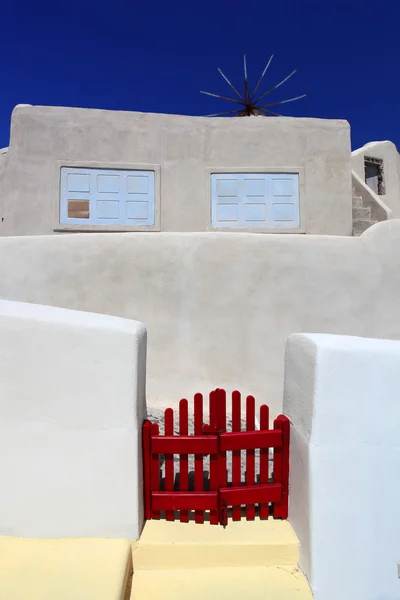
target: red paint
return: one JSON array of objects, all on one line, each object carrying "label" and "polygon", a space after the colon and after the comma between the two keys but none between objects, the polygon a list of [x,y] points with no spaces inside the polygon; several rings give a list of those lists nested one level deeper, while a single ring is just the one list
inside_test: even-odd
[{"label": "red paint", "polygon": [[289,474],[289,455],[290,433],[290,421],[285,415],[279,415],[274,422],[274,428],[282,430],[282,447],[274,450],[274,483],[280,483],[282,486],[282,497],[281,501],[274,504],[273,514],[275,518],[287,519],[288,515]]},{"label": "red paint", "polygon": [[[234,391],[232,394],[232,432],[241,432],[241,396],[239,391]],[[237,450],[232,448],[232,486],[240,486],[241,482],[241,448],[244,447],[240,445]],[[234,505],[232,511],[232,517],[233,521],[241,521],[241,505]],[[223,443],[222,438],[221,440],[221,446]]]},{"label": "red paint", "polygon": [[[255,450],[252,448],[246,450],[246,485],[245,489],[247,489],[255,483]],[[252,396],[248,396],[246,400],[246,428],[248,432],[255,430],[255,398]],[[248,497],[246,504],[246,520],[255,520],[255,505],[247,503],[250,501]]]},{"label": "red paint", "polygon": [[[268,484],[269,478],[269,449],[272,445],[267,443],[262,445],[260,451],[260,484]],[[269,428],[269,407],[263,404],[260,408],[260,433],[265,433]],[[260,503],[260,519],[267,519],[269,515],[269,508],[268,503]],[[272,431],[267,434],[273,434],[277,432]],[[282,435],[280,435],[280,443],[282,443]]]},{"label": "red paint", "polygon": [[[209,400],[210,426],[212,431],[218,432],[219,417],[218,416],[218,390],[215,390],[210,393]],[[210,486],[210,491],[217,491],[219,482],[218,476],[219,458],[218,454],[210,454],[210,476],[209,480]],[[210,524],[219,524],[219,514],[218,510],[210,510]]]},{"label": "red paint", "polygon": [[164,509],[169,511],[186,510],[208,510],[212,509],[217,511],[218,507],[218,492],[182,492],[178,493],[160,492],[155,492],[153,495],[152,500],[154,507],[160,510]]},{"label": "red paint", "polygon": [[[217,402],[218,424],[218,434],[219,438],[226,430],[226,392],[222,389],[217,389]],[[227,485],[227,468],[226,451],[222,449],[221,445],[219,442],[218,455],[218,490],[219,490]],[[228,516],[227,505],[219,495],[219,501],[218,522],[225,527],[227,524]]]},{"label": "red paint", "polygon": [[194,454],[198,453],[202,455],[206,455],[212,453],[216,454],[218,451],[218,439],[216,435],[209,435],[202,437],[198,437],[185,435],[179,436],[172,436],[168,435],[153,439],[152,444],[153,453],[154,452],[161,454]]},{"label": "red paint", "polygon": [[[241,394],[235,390],[232,395],[232,432],[226,430],[226,392],[220,388],[210,393],[209,403],[209,424],[203,424],[203,395],[196,394],[194,400],[194,435],[188,435],[188,403],[186,399],[181,400],[179,407],[179,435],[174,435],[174,416],[172,408],[165,411],[164,435],[159,436],[159,426],[146,421],[143,426],[143,458],[145,515],[147,519],[160,517],[160,511],[165,511],[166,520],[174,520],[178,510],[181,522],[189,522],[189,511],[195,511],[195,522],[204,523],[204,511],[210,511],[210,523],[227,525],[228,510],[231,506],[233,520],[241,520],[241,506],[246,505],[246,520],[254,520],[257,508],[261,518],[268,518],[269,504],[272,503],[274,517],[285,519],[288,514],[289,452],[290,422],[281,414],[274,422],[274,429],[269,431],[269,409],[264,404],[260,410],[260,431],[255,431],[255,401],[253,395],[246,398],[246,431],[241,432]],[[194,490],[189,487],[188,457],[189,453],[195,456]],[[210,455],[209,490],[204,490],[204,455]],[[165,455],[165,491],[160,491],[160,454]],[[269,484],[269,448],[274,448],[274,482]],[[227,452],[232,452],[232,485],[227,484]],[[246,451],[246,482],[241,482],[241,450]],[[173,454],[179,455],[179,483],[176,490]],[[260,447],[260,462],[259,477],[255,470],[255,451]]]},{"label": "red paint", "polygon": [[269,431],[257,431],[249,430],[245,432],[235,433],[226,433],[220,435],[220,448],[226,451],[233,450],[237,450],[245,448],[249,449],[281,447],[282,443],[282,434],[280,430],[276,431],[275,430]]},{"label": "red paint", "polygon": [[144,486],[144,511],[145,519],[151,519],[151,460],[151,429],[152,425],[150,421],[146,420],[143,425],[142,434],[143,464]]},{"label": "red paint", "polygon": [[[194,397],[194,432],[195,436],[201,436],[203,432],[203,394],[197,393]],[[195,455],[195,491],[199,491],[203,490],[204,485],[203,462],[203,455],[200,453]],[[195,511],[195,522],[199,524],[204,523],[204,514],[203,510],[199,509]]]},{"label": "red paint", "polygon": [[[221,488],[219,491],[221,500],[225,505],[230,506],[240,503],[253,506],[253,503],[266,502],[277,502],[281,499],[282,493],[282,484],[255,485],[257,484],[233,488]],[[246,519],[250,521],[255,519]]]},{"label": "red paint", "polygon": [[[188,475],[188,453],[184,454],[180,453],[180,463],[179,486],[180,491],[184,492],[189,490]],[[180,436],[188,436],[188,401],[185,399],[181,399],[179,407],[179,430]],[[180,515],[180,522],[189,522],[189,515],[188,510],[181,510]]]},{"label": "red paint", "polygon": [[[174,467],[173,452],[165,454],[165,491],[170,492],[174,491]],[[164,418],[165,428],[165,436],[174,436],[174,415],[172,407],[165,410]],[[166,521],[172,521],[175,519],[174,510],[166,510]]]},{"label": "red paint", "polygon": [[[151,491],[154,492],[158,491],[160,487],[160,475],[161,477],[160,468],[160,461],[159,454],[155,453],[151,447]],[[159,428],[158,424],[151,424],[151,445],[154,438],[158,438],[156,437],[159,436]],[[159,512],[153,509],[152,512],[152,518],[155,519],[161,518]]]},{"label": "red paint", "polygon": [[[218,431],[219,439],[226,431],[226,391],[219,388],[217,398],[218,422]],[[218,465],[218,488],[227,486],[227,474],[226,470],[227,466],[226,459],[226,451],[222,447],[220,442],[218,452],[219,456]]]}]

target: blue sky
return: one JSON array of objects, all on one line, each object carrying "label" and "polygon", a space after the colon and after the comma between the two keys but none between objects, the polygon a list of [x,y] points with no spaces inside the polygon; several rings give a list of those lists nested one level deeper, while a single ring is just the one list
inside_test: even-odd
[{"label": "blue sky", "polygon": [[284,106],[281,111],[283,115],[347,119],[351,124],[353,149],[371,140],[391,139],[400,148],[400,3],[396,0],[365,1],[355,0],[284,0],[255,2],[230,0],[120,1],[69,0],[64,3],[46,0],[1,0],[0,8],[0,147],[8,145],[10,116],[13,108],[17,103],[90,107],[199,115],[230,109],[232,105],[199,94],[200,89],[229,95],[230,90],[217,72],[219,66],[237,87],[242,84],[243,54],[247,53],[249,77],[254,84],[272,52],[275,57],[265,78],[262,90],[267,90],[297,67],[297,74],[270,96],[272,101],[308,93],[307,98]]}]

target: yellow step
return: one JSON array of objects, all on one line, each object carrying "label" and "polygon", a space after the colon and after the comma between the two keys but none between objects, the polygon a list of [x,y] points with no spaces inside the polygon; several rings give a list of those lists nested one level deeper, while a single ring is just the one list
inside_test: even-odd
[{"label": "yellow step", "polygon": [[175,570],[141,571],[134,573],[132,589],[132,600],[187,600],[220,600],[224,599],[235,600],[312,600],[312,594],[305,578],[295,566],[278,567],[226,568]]},{"label": "yellow step", "polygon": [[0,600],[123,600],[127,597],[126,590],[132,570],[131,544],[125,540],[99,539],[31,539],[0,537]]},{"label": "yellow step", "polygon": [[230,522],[226,528],[205,523],[200,525],[193,522],[185,523],[150,520],[146,524],[139,541],[133,545],[133,561],[135,571],[146,570],[191,569],[223,568],[289,565],[297,565],[299,549],[298,540],[289,522],[271,519],[265,520]]}]

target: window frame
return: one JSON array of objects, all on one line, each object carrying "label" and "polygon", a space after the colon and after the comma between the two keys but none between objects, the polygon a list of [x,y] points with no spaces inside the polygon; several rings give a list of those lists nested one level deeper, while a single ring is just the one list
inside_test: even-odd
[{"label": "window frame", "polygon": [[[367,186],[375,193],[379,196],[383,196],[386,195],[385,177],[384,164],[384,160],[382,159],[370,156],[364,155],[364,181]],[[367,165],[371,165],[377,168],[377,175],[378,191],[376,192],[368,185],[367,180]]]},{"label": "window frame", "polygon": [[[55,204],[53,222],[53,232],[127,232],[160,231],[160,165],[155,164],[133,163],[119,163],[87,161],[57,161],[56,167],[58,171],[58,193]],[[154,225],[138,225],[134,226],[128,225],[96,224],[82,223],[78,224],[66,223],[60,224],[61,191],[61,168],[106,170],[141,171],[154,171]]]},{"label": "window frame", "polygon": [[[255,167],[207,167],[205,175],[206,217],[206,231],[230,233],[228,232],[247,233],[264,233],[287,234],[306,234],[306,214],[305,191],[304,168],[299,166],[281,167]],[[211,176],[218,174],[294,174],[298,175],[299,189],[299,228],[268,228],[258,227],[256,228],[212,227],[212,193]]]}]

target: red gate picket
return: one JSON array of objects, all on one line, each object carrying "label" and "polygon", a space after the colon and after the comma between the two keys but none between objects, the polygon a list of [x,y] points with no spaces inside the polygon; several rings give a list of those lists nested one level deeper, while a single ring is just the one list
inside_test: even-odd
[{"label": "red gate picket", "polygon": [[[179,405],[179,434],[174,433],[174,413],[170,407],[164,411],[164,435],[160,435],[159,425],[146,420],[143,426],[143,447],[145,514],[146,519],[159,519],[161,511],[165,511],[166,520],[174,521],[178,510],[180,522],[189,522],[189,511],[193,511],[196,523],[204,523],[205,516],[204,511],[209,511],[210,523],[226,526],[228,517],[228,508],[232,506],[232,517],[234,521],[241,520],[242,513],[241,506],[246,505],[246,520],[254,520],[257,508],[260,518],[268,518],[270,502],[274,518],[286,519],[288,515],[289,450],[290,422],[282,414],[275,419],[273,429],[269,429],[269,408],[265,405],[260,407],[260,428],[256,431],[255,410],[255,398],[247,395],[245,429],[241,432],[241,394],[237,391],[232,392],[232,431],[227,431],[226,391],[218,388],[209,394],[209,424],[203,424],[203,396],[199,393],[194,395],[194,434],[189,436],[188,400],[182,399]],[[189,455],[194,455],[194,490],[189,484]],[[241,469],[241,450],[246,451],[245,478],[242,482]],[[175,482],[174,455],[179,455],[179,480]],[[209,481],[205,483],[204,458],[209,455]],[[272,482],[269,466],[269,449],[273,449],[273,473]],[[230,457],[227,452],[231,453],[231,481],[227,482],[227,463]],[[162,479],[160,459],[164,454],[165,478]],[[259,471],[256,475],[256,449],[259,449]]]}]

